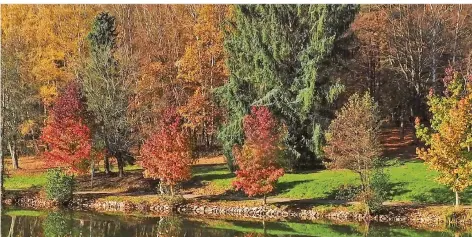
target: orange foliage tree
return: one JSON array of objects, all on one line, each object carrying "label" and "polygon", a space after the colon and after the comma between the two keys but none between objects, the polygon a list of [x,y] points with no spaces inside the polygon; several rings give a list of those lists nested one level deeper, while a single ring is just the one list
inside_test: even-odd
[{"label": "orange foliage tree", "polygon": [[278,178],[284,175],[284,170],[280,165],[280,160],[283,150],[281,143],[283,133],[281,131],[279,125],[267,107],[251,107],[251,114],[244,117],[244,124],[245,142],[242,147],[236,146],[232,149],[235,157],[236,165],[240,168],[236,172],[236,179],[232,184],[239,190],[243,190],[248,196],[264,195],[263,203],[266,204],[266,195],[273,191],[275,183],[277,182]]},{"label": "orange foliage tree", "polygon": [[161,120],[159,130],[150,136],[141,147],[141,157],[140,162],[144,170],[145,177],[156,179],[160,179],[161,184],[164,184],[170,187],[170,191],[172,196],[174,195],[174,186],[180,182],[190,179],[191,175],[191,165],[193,161],[191,153],[191,148],[187,134],[181,128],[182,122],[181,118],[174,109],[167,109],[164,113]]},{"label": "orange foliage tree", "polygon": [[41,136],[41,141],[46,144],[48,148],[44,155],[52,163],[59,166],[68,166],[70,172],[75,173],[84,172],[86,167],[83,166],[85,160],[90,159],[91,143],[90,131],[88,127],[82,120],[83,105],[82,104],[78,85],[72,82],[68,84],[64,91],[56,100],[52,108],[48,118],[47,125],[43,128]]}]

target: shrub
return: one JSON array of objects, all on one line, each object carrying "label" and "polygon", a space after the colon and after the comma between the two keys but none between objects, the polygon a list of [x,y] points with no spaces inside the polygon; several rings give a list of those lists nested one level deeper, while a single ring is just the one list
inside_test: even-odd
[{"label": "shrub", "polygon": [[74,188],[75,188],[75,181],[74,176],[69,175],[65,173],[60,169],[49,169],[46,175],[47,181],[45,187],[45,191],[48,199],[57,201],[61,204],[66,204],[72,200]]},{"label": "shrub", "polygon": [[374,169],[371,175],[370,180],[370,194],[368,194],[367,203],[366,203],[371,211],[372,212],[376,212],[382,209],[382,203],[388,199],[391,191],[391,186],[388,174],[385,173],[383,168],[385,165],[383,160],[377,159],[374,163]]},{"label": "shrub", "polygon": [[346,185],[341,185],[334,193],[334,198],[337,200],[356,201],[358,200],[360,194],[362,189],[361,186],[357,185],[348,184]]}]

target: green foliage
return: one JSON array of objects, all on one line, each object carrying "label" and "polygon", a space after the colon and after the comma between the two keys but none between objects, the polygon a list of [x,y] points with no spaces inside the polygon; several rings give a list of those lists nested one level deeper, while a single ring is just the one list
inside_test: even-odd
[{"label": "green foliage", "polygon": [[340,200],[357,201],[362,200],[363,195],[367,195],[365,206],[369,207],[369,211],[376,212],[382,209],[382,203],[388,199],[391,195],[391,191],[392,187],[389,176],[384,170],[385,162],[381,159],[376,159],[372,173],[370,174],[369,183],[369,188],[367,191],[368,193],[363,192],[362,186],[353,184],[341,185],[334,193],[334,198]]},{"label": "green foliage", "polygon": [[338,200],[342,200],[353,201],[357,199],[359,195],[360,192],[362,191],[360,186],[358,185],[349,184],[345,185],[343,183],[334,193],[334,198]]},{"label": "green foliage", "polygon": [[370,185],[371,195],[369,199],[367,200],[367,204],[372,212],[376,212],[382,209],[382,203],[388,199],[390,195],[391,187],[390,179],[388,174],[384,170],[385,165],[383,159],[377,159],[375,162],[373,171],[370,178]]},{"label": "green foliage", "polygon": [[68,175],[60,169],[56,168],[57,169],[51,169],[47,171],[46,178],[45,191],[48,199],[57,201],[62,204],[66,204],[73,199],[73,191],[74,193],[76,183],[75,182],[74,176]]},{"label": "green foliage", "polygon": [[228,54],[229,81],[223,86],[216,89],[216,93],[221,104],[227,109],[228,119],[218,133],[223,146],[225,154],[231,166],[232,160],[231,149],[236,144],[242,145],[243,141],[242,119],[249,111],[250,106],[268,106],[278,119],[287,125],[288,133],[285,141],[288,152],[298,168],[313,166],[321,155],[321,145],[323,141],[323,132],[330,120],[330,105],[341,91],[342,87],[329,78],[326,66],[332,64],[338,42],[354,17],[358,7],[350,5],[236,5],[234,12],[234,21],[225,38],[225,48]]},{"label": "green foliage", "polygon": [[73,230],[74,222],[73,224],[72,212],[64,211],[60,211],[56,212],[50,212],[45,219],[43,223],[44,236],[49,237],[62,237],[71,236],[71,231]]}]

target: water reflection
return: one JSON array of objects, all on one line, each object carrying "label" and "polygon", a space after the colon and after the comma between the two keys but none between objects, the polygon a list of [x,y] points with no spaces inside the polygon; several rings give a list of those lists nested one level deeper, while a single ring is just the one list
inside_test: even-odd
[{"label": "water reflection", "polygon": [[447,231],[430,231],[394,226],[352,223],[348,224],[322,223],[274,222],[266,221],[262,222],[216,219],[206,219],[184,218],[177,216],[150,217],[125,216],[106,214],[98,214],[81,212],[61,211],[39,211],[11,209],[5,211],[1,219],[1,236],[6,237],[31,237],[35,236],[42,237],[63,237],[67,236],[94,237],[123,237],[127,236],[140,237],[250,237],[269,237],[276,236],[280,237],[305,236],[379,236],[383,237],[398,236],[459,236],[466,237],[472,235],[464,231],[455,230]]}]

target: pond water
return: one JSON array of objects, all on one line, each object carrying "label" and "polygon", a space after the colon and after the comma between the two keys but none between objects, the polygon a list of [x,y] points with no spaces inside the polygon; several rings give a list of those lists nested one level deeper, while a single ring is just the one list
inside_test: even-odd
[{"label": "pond water", "polygon": [[54,237],[72,236],[89,237],[180,237],[248,237],[275,236],[284,237],[297,236],[301,237],[306,236],[380,236],[384,237],[395,236],[472,236],[472,234],[455,231],[435,231],[417,230],[412,228],[382,225],[352,223],[348,224],[337,224],[326,222],[296,222],[242,221],[218,219],[201,219],[178,216],[152,217],[119,215],[64,211],[44,211],[13,209],[3,210],[1,236],[14,237],[39,237],[43,236]]}]

